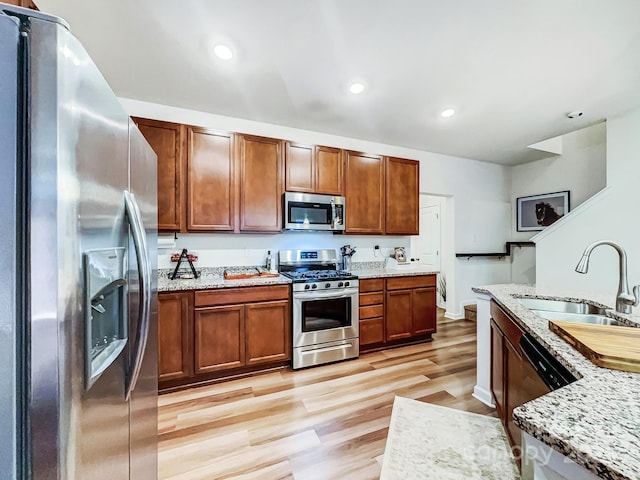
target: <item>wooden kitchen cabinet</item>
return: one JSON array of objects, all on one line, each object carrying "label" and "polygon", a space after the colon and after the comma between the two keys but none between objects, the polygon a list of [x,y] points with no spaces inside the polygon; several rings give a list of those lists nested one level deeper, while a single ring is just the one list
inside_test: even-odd
[{"label": "wooden kitchen cabinet", "polygon": [[294,192],[342,195],[342,173],[343,167],[342,152],[339,148],[298,144],[287,141],[285,163],[286,168],[285,183],[285,190]]},{"label": "wooden kitchen cabinet", "polygon": [[233,370],[242,367],[287,362],[291,357],[291,329],[289,291],[289,285],[276,285],[199,291],[195,293],[195,342],[196,374]]},{"label": "wooden kitchen cabinet", "polygon": [[186,137],[186,126],[174,123],[138,118],[133,118],[134,121],[145,138],[157,155],[157,180],[158,188],[157,192],[158,206],[158,231],[185,231],[185,207],[186,191],[185,181],[186,163],[185,147]]},{"label": "wooden kitchen cabinet", "polygon": [[389,278],[386,282],[385,311],[386,337],[387,342],[425,335],[429,336],[437,331],[436,319],[437,311],[436,306],[435,275]]},{"label": "wooden kitchen cabinet", "polygon": [[281,301],[261,302],[246,305],[245,309],[246,315],[246,352],[245,361],[246,365],[254,365],[278,361],[285,361],[291,359],[291,325],[289,312],[290,304],[286,299]]},{"label": "wooden kitchen cabinet", "polygon": [[245,305],[231,305],[196,309],[194,317],[195,333],[195,373],[199,374],[240,367],[244,365],[245,349]]},{"label": "wooden kitchen cabinet", "polygon": [[284,191],[284,175],[283,140],[245,135],[238,135],[239,187],[239,230],[243,232],[280,232],[282,228],[282,195]]},{"label": "wooden kitchen cabinet", "polygon": [[188,127],[187,179],[187,230],[192,231],[233,231],[235,226],[235,196],[234,134],[216,132],[200,128]]},{"label": "wooden kitchen cabinet", "polygon": [[29,8],[33,10],[39,10],[39,9],[33,1],[29,0],[3,0],[3,2],[12,5],[21,6],[19,7]]},{"label": "wooden kitchen cabinet", "polygon": [[491,389],[497,412],[502,422],[512,447],[521,447],[521,434],[513,419],[513,409],[550,391],[524,356],[519,343],[524,331],[502,310],[495,301],[491,301]]},{"label": "wooden kitchen cabinet", "polygon": [[158,298],[158,378],[159,382],[190,377],[193,373],[192,336],[193,332],[193,296],[191,292],[181,292],[179,293],[159,293]]},{"label": "wooden kitchen cabinet", "polygon": [[419,161],[388,157],[385,160],[385,233],[393,235],[419,235]]},{"label": "wooden kitchen cabinet", "polygon": [[346,209],[345,207],[346,233],[357,234],[384,234],[385,198],[385,166],[384,158],[380,156],[347,151],[345,163],[345,174],[346,180],[345,185]]},{"label": "wooden kitchen cabinet", "polygon": [[359,284],[359,334],[360,350],[365,351],[376,346],[383,344],[385,340],[384,321],[384,279],[362,279]]}]

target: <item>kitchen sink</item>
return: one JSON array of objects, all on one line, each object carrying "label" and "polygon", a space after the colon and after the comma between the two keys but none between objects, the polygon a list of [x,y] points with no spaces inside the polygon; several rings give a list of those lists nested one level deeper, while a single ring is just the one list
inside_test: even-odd
[{"label": "kitchen sink", "polygon": [[517,298],[516,300],[525,307],[535,311],[553,312],[570,314],[595,315],[604,316],[605,312],[604,308],[598,307],[590,304],[567,301],[559,300],[551,300],[531,298]]},{"label": "kitchen sink", "polygon": [[612,318],[597,314],[573,313],[542,310],[531,309],[535,314],[545,319],[553,321],[553,320],[573,322],[586,324],[616,326],[628,326]]}]

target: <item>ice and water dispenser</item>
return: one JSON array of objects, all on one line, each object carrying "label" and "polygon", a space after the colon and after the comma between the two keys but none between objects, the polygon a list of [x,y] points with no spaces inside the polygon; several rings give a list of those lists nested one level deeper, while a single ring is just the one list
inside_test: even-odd
[{"label": "ice and water dispenser", "polygon": [[84,255],[85,289],[86,294],[85,303],[85,388],[89,389],[106,369],[118,356],[126,346],[127,338],[127,283],[125,278],[126,268],[126,248],[110,248],[87,251]]}]

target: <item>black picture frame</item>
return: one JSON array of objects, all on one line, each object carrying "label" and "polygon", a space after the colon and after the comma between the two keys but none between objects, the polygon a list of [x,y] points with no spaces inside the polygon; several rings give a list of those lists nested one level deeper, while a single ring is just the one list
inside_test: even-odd
[{"label": "black picture frame", "polygon": [[517,231],[521,232],[532,231],[540,231],[549,226],[570,211],[570,191],[562,191],[522,197],[517,198]]}]

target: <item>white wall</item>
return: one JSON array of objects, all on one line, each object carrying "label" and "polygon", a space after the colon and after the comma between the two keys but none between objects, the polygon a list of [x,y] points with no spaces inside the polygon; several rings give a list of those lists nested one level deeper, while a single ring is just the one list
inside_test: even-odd
[{"label": "white wall", "polygon": [[[511,240],[516,241],[527,241],[538,232],[516,232],[517,220],[516,206],[518,197],[570,190],[570,209],[574,209],[606,186],[606,123],[603,122],[559,137],[562,143],[563,154],[512,167],[511,199],[512,203],[512,230]],[[511,262],[511,281],[515,283],[536,283],[536,248],[526,247],[519,249],[515,247]]]},{"label": "white wall", "polygon": [[[504,246],[510,226],[510,167],[440,154],[269,124],[251,121],[127,99],[120,99],[130,115],[207,127],[214,129],[260,135],[305,143],[326,145],[365,152],[414,159],[421,161],[420,186],[421,193],[451,197],[447,202],[447,210],[454,221],[450,229],[454,242],[451,251],[469,248],[485,251]],[[475,261],[452,261],[453,265],[448,279],[449,287],[447,306],[449,317],[462,317],[464,304],[475,302],[471,287],[475,285],[510,282],[510,270],[507,262],[493,262],[486,264]],[[264,253],[267,248],[278,249],[283,245],[293,245],[290,234],[258,235],[228,236],[229,240],[224,239],[225,235],[195,235],[183,236],[185,244],[196,245],[200,242],[211,249],[220,250],[242,243],[242,253],[246,244]],[[373,253],[373,244],[409,247],[409,237],[326,237],[317,238],[323,244],[313,246],[324,247],[324,239],[338,245],[347,243],[361,247],[363,257],[354,257],[354,261],[361,261],[367,252]],[[256,251],[256,258],[263,254]]]},{"label": "white wall", "polygon": [[592,200],[586,203],[572,215],[563,219],[535,237],[537,245],[537,285],[551,289],[573,288],[592,295],[605,294],[613,305],[618,283],[618,265],[617,254],[608,246],[599,247],[592,253],[589,271],[586,275],[576,274],[574,269],[586,245],[596,240],[609,239],[619,242],[627,251],[629,262],[629,277],[632,284],[640,283],[640,223],[638,212],[640,201],[640,190],[638,186],[640,174],[640,109],[607,120],[606,165],[607,189]]}]

